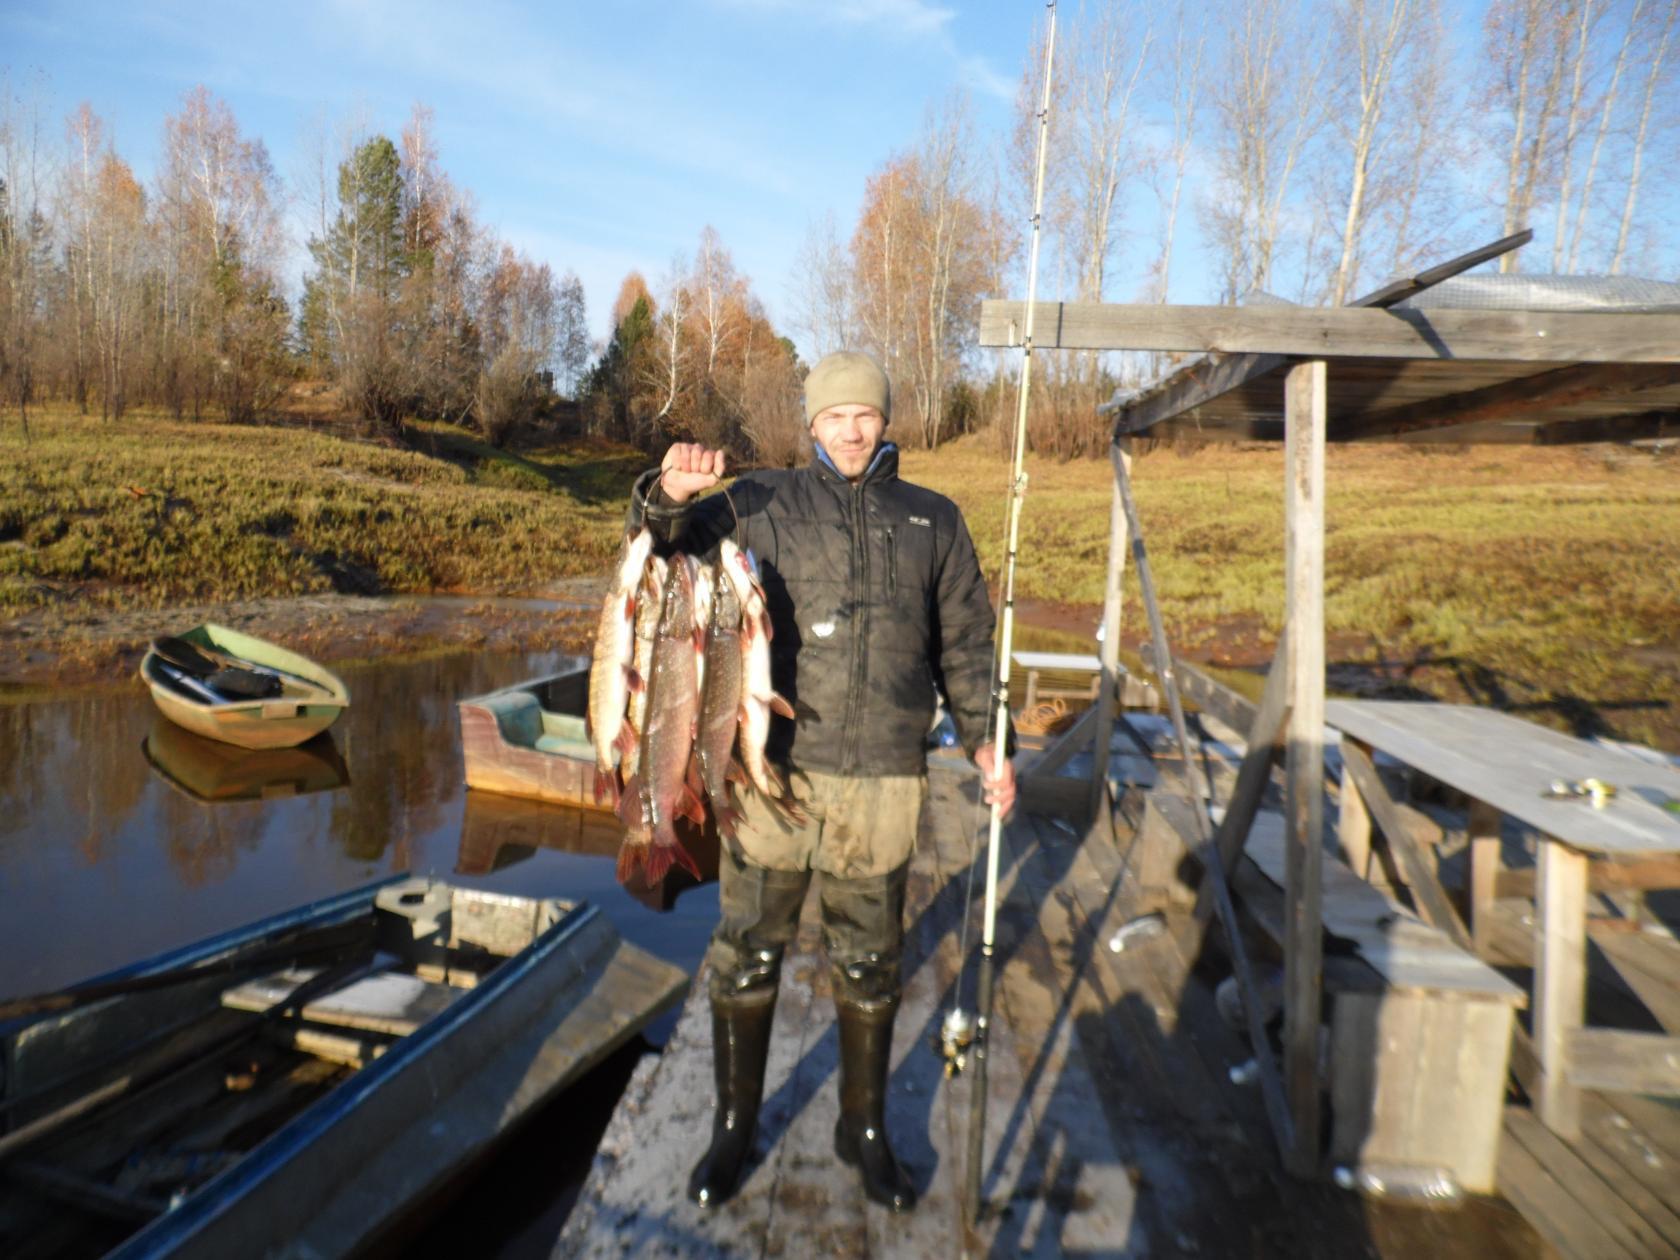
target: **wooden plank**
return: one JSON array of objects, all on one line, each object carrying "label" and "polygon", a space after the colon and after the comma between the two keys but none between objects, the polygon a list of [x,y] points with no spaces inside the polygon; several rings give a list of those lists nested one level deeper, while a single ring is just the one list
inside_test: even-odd
[{"label": "wooden plank", "polygon": [[1603,1224],[1593,1218],[1521,1141],[1503,1141],[1499,1153],[1499,1190],[1565,1260],[1642,1260],[1637,1254],[1629,1251]]},{"label": "wooden plank", "polygon": [[1534,236],[1531,228],[1523,230],[1491,242],[1419,273],[1413,277],[1395,280],[1349,303],[1356,307],[1387,307],[1432,287],[1463,272],[1511,252],[1530,242]]},{"label": "wooden plank", "polygon": [[1680,385],[1680,364],[1573,363],[1564,366],[1439,398],[1336,418],[1335,426],[1337,441],[1381,441],[1403,434],[1522,417],[1601,398],[1630,399],[1642,391]]},{"label": "wooden plank", "polygon": [[1567,1147],[1590,1167],[1658,1234],[1675,1255],[1680,1255],[1680,1180],[1666,1160],[1652,1160],[1652,1152],[1640,1134],[1603,1104],[1598,1096],[1590,1093],[1583,1096],[1583,1136],[1577,1141]]},{"label": "wooden plank", "polygon": [[[399,973],[372,975],[306,1005],[300,1015],[309,1022],[405,1036],[458,1000],[465,990]],[[231,988],[223,994],[223,1004],[232,1009],[259,1012],[271,1010],[318,973],[309,969],[290,969]]]},{"label": "wooden plank", "polygon": [[1299,1177],[1315,1173],[1319,1157],[1318,1036],[1321,1008],[1322,931],[1323,787],[1322,742],[1325,674],[1323,585],[1324,559],[1324,469],[1327,367],[1322,358],[1292,367],[1286,382],[1285,543],[1287,702],[1291,717],[1285,772],[1286,862],[1285,895],[1287,934],[1285,945],[1284,1074],[1291,1107],[1293,1144],[1285,1163]]},{"label": "wooden plank", "polygon": [[[1120,408],[1114,431],[1116,441],[1129,434],[1136,435],[1285,368],[1289,360],[1283,355],[1240,355],[1212,360],[1200,360],[1187,366],[1166,381]],[[1280,423],[1268,420],[1251,423],[1264,426],[1265,434],[1276,440],[1283,436]],[[1229,436],[1238,440],[1261,437],[1251,427],[1241,425]]]},{"label": "wooden plank", "polygon": [[1496,898],[1502,858],[1502,816],[1497,809],[1480,800],[1471,799],[1467,824],[1471,867],[1470,884],[1471,929],[1475,953],[1485,957],[1491,942],[1491,916]]},{"label": "wooden plank", "polygon": [[1671,1096],[1680,1095],[1680,1036],[1605,1028],[1577,1028],[1567,1037],[1568,1074],[1572,1085],[1602,1090]]},{"label": "wooden plank", "polygon": [[[1289,727],[1287,627],[1274,656],[1260,704],[1252,707],[1250,720],[1243,729],[1248,730],[1247,748],[1225,811],[1214,838],[1214,848],[1223,869],[1229,875],[1240,855],[1270,779],[1272,763]],[[1196,904],[1197,920],[1205,923],[1212,912],[1212,895],[1205,882]]]},{"label": "wooden plank", "polygon": [[[1588,888],[1594,892],[1611,892],[1680,887],[1680,853],[1661,857],[1631,860],[1594,860],[1588,865]],[[1526,868],[1518,870],[1499,870],[1494,883],[1494,896],[1498,898],[1515,897],[1532,898],[1537,882],[1537,868]]]},{"label": "wooden plank", "polygon": [[1579,1090],[1569,1082],[1568,1051],[1571,1037],[1584,1023],[1586,972],[1585,932],[1586,857],[1549,838],[1541,843],[1539,897],[1535,919],[1536,949],[1534,1036],[1542,1073],[1534,1099],[1536,1113],[1555,1132],[1568,1139],[1579,1135]]},{"label": "wooden plank", "polygon": [[1627,1255],[1642,1257],[1669,1255],[1669,1243],[1630,1204],[1566,1143],[1553,1134],[1530,1112],[1514,1106],[1506,1109],[1505,1128],[1508,1138],[1523,1148],[1546,1171],[1566,1197],[1564,1209],[1571,1208],[1598,1225],[1609,1239]]},{"label": "wooden plank", "polygon": [[1671,407],[1627,415],[1555,421],[1538,426],[1533,433],[1533,443],[1544,446],[1600,442],[1624,442],[1669,438],[1680,434],[1680,412]]},{"label": "wooden plank", "polygon": [[[1680,818],[1666,812],[1646,795],[1680,798],[1680,769],[1640,761],[1614,748],[1593,744],[1507,714],[1475,706],[1427,702],[1332,700],[1325,708],[1331,726],[1584,852],[1606,856],[1680,854]],[[1584,801],[1548,799],[1544,794],[1553,780],[1598,778],[1623,788],[1618,796],[1599,809]]]},{"label": "wooden plank", "polygon": [[1331,1077],[1333,1127],[1331,1157],[1336,1164],[1447,1169],[1471,1193],[1493,1192],[1513,1012],[1504,1004],[1460,1001],[1391,991],[1338,994],[1332,1014]]},{"label": "wooden plank", "polygon": [[[1520,1007],[1524,1001],[1522,990],[1374,887],[1333,859],[1323,865],[1323,928],[1354,945],[1360,957],[1396,989],[1498,1001]],[[1244,855],[1275,885],[1283,887],[1286,864],[1283,820],[1277,813],[1262,810],[1249,837]]]},{"label": "wooden plank", "polygon": [[1356,740],[1344,737],[1342,747],[1344,774],[1351,779],[1371,811],[1399,865],[1424,920],[1445,933],[1464,949],[1474,951],[1473,942],[1450,903],[1434,869],[1430,854],[1418,841],[1397,811],[1370,759]]},{"label": "wooden plank", "polygon": [[[1680,363],[1680,315],[1667,314],[1499,310],[1193,306],[1185,305],[1039,302],[1035,313],[1035,348],[1273,354],[1309,357],[1415,358],[1566,363],[1583,362]],[[1025,302],[989,300],[982,303],[979,342],[982,347],[1017,346],[1026,315]]]},{"label": "wooden plank", "polygon": [[1344,772],[1340,780],[1337,819],[1337,836],[1342,859],[1357,876],[1370,879],[1371,843],[1373,817],[1371,808],[1360,789],[1357,777],[1346,772],[1344,762]]},{"label": "wooden plank", "polygon": [[1094,727],[1097,721],[1097,711],[1094,706],[1082,713],[1077,721],[1065,731],[1037,757],[1021,766],[1019,774],[1024,778],[1030,777],[1037,778],[1053,777],[1073,756],[1089,747]]}]

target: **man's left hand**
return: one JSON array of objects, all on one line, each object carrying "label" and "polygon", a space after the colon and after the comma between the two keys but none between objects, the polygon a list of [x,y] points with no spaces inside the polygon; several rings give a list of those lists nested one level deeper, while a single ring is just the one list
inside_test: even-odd
[{"label": "man's left hand", "polygon": [[1003,815],[1007,815],[1015,803],[1017,786],[1012,761],[1006,757],[999,762],[995,743],[989,743],[976,750],[974,760],[981,772],[985,803],[997,805]]}]

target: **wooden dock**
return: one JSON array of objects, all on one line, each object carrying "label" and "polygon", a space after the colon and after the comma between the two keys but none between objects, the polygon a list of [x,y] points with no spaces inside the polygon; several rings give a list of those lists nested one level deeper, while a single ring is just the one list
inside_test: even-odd
[{"label": "wooden dock", "polygon": [[1140,907],[1127,870],[1132,834],[1083,836],[1064,820],[1020,813],[1006,831],[998,934],[999,984],[992,1045],[983,1220],[970,1230],[960,1209],[971,1077],[945,1078],[934,1041],[959,977],[959,943],[967,879],[982,821],[973,773],[954,760],[938,759],[930,775],[930,795],[910,884],[904,998],[896,1033],[888,1129],[924,1196],[916,1212],[898,1218],[864,1201],[856,1176],[832,1154],[837,1043],[813,897],[784,971],[754,1164],[736,1200],[707,1214],[684,1197],[689,1170],[708,1142],[713,1104],[710,1029],[703,984],[697,984],[665,1054],[638,1069],[608,1128],[587,1185],[555,1248],[556,1256],[1051,1256],[1528,1257],[1547,1254],[1539,1238],[1510,1205],[1497,1198],[1472,1198],[1462,1208],[1435,1212],[1375,1202],[1283,1172],[1256,1088],[1232,1082],[1230,1071],[1248,1059],[1247,1045],[1222,1019],[1196,962],[1188,913],[1170,911],[1168,933],[1114,954],[1105,943]]}]

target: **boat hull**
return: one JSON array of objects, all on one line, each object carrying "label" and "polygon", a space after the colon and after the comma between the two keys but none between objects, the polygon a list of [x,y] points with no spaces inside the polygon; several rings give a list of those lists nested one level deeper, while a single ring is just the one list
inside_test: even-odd
[{"label": "boat hull", "polygon": [[140,673],[161,713],[173,722],[204,737],[248,749],[292,748],[327,730],[350,703],[349,691],[338,677],[308,659],[261,639],[208,622],[181,635],[187,642],[287,674],[282,695],[271,699],[212,702],[186,695],[171,682],[157,653],[149,650],[141,662]]},{"label": "boat hull", "polygon": [[589,667],[587,659],[577,658],[561,672],[458,702],[466,786],[474,789],[599,810],[611,808],[594,799],[595,755],[584,729]]},{"label": "boat hull", "polygon": [[[427,975],[428,959],[444,959],[444,972],[461,965],[450,951],[488,951],[503,959],[472,983],[429,984],[450,994],[445,1004],[275,1130],[225,1171],[189,1192],[110,1252],[114,1257],[341,1256],[365,1246],[470,1165],[531,1114],[683,996],[688,976],[623,941],[596,908],[410,880],[357,891],[226,938],[112,975],[119,978],[225,958],[229,951],[270,948],[277,933],[324,925],[354,931],[364,915],[381,952],[400,948]],[[33,1087],[40,1089],[55,1049],[80,1046],[94,1061],[110,1050],[88,1034],[109,1026],[126,1038],[122,1006],[166,1000],[153,992],[104,1002],[21,1030],[0,1028],[4,1049],[32,1041]],[[276,975],[230,989],[228,977],[192,981],[192,993],[167,992],[177,1006],[192,999],[223,1021],[253,992],[282,981]],[[303,1003],[302,1027],[326,1027],[336,1000],[331,993]],[[395,1019],[392,1007],[363,999],[364,1008]]]}]

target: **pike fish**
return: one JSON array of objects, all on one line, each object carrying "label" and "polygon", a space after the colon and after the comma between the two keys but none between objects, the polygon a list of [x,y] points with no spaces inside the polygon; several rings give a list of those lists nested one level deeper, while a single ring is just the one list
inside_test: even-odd
[{"label": "pike fish", "polygon": [[[635,639],[632,662],[633,676],[645,682],[650,673],[668,575],[668,562],[661,556],[649,556],[638,595],[634,624]],[[627,718],[633,739],[620,764],[620,774],[626,783],[636,772],[640,758],[640,738],[646,722],[647,689],[644,684],[630,692]]]},{"label": "pike fish", "polygon": [[719,572],[715,583],[712,612],[705,646],[700,715],[696,743],[696,758],[704,791],[709,800],[720,833],[732,842],[738,814],[729,802],[727,787],[740,720],[744,666],[741,645],[742,609],[733,584]]},{"label": "pike fish", "polygon": [[740,760],[749,780],[764,796],[781,801],[786,797],[785,787],[764,758],[772,711],[792,719],[794,710],[772,687],[770,649],[771,629],[764,592],[752,557],[727,538],[721,543],[720,564],[725,580],[730,583],[742,609],[740,637],[742,668],[739,732]]},{"label": "pike fish", "polygon": [[649,884],[658,883],[676,862],[701,879],[697,863],[680,844],[674,828],[678,815],[703,818],[702,808],[689,789],[689,771],[700,704],[697,639],[703,632],[696,627],[692,565],[678,557],[670,565],[647,685],[647,708],[636,775],[625,785],[618,809],[627,829],[618,859],[617,874],[621,883],[628,883],[639,866]]},{"label": "pike fish", "polygon": [[614,750],[627,754],[634,744],[634,734],[625,720],[630,693],[642,684],[632,667],[634,652],[636,597],[653,546],[653,535],[645,528],[633,535],[627,535],[613,582],[604,602],[596,638],[590,678],[588,720],[596,756],[595,795],[597,802],[608,801],[617,806],[621,783],[614,773]]}]

